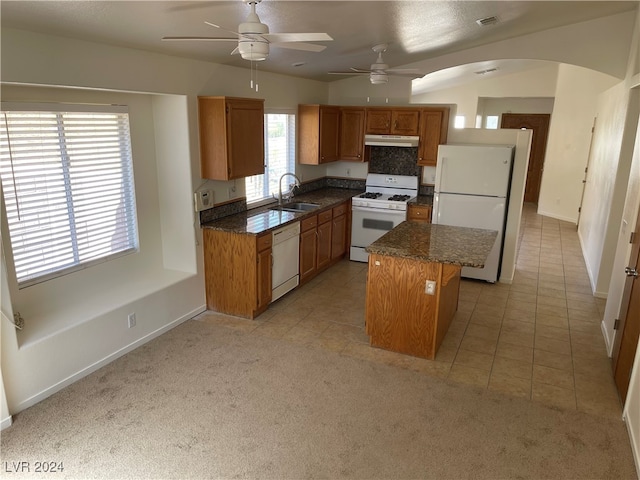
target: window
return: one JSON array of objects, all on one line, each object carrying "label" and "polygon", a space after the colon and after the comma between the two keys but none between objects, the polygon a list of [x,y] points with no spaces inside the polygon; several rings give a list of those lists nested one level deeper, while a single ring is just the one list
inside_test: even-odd
[{"label": "window", "polygon": [[9,104],[3,103],[0,124],[0,176],[6,209],[6,216],[16,277],[20,289],[138,249],[138,240],[128,114],[126,107],[107,106]]},{"label": "window", "polygon": [[279,190],[279,180],[282,174],[289,172],[295,173],[295,114],[270,113],[265,115],[265,153],[267,167],[264,174],[252,176],[245,179],[245,189],[248,203],[255,202],[277,195]]},{"label": "window", "polygon": [[496,129],[498,128],[498,124],[499,116],[491,116],[491,115],[486,117],[485,128],[488,129]]}]

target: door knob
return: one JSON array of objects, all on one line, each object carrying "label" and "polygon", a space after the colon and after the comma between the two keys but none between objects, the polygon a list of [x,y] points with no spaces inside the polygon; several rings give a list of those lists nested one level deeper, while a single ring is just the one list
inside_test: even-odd
[{"label": "door knob", "polygon": [[639,274],[637,270],[635,268],[627,267],[625,269],[625,274],[630,277],[635,277],[637,278]]}]

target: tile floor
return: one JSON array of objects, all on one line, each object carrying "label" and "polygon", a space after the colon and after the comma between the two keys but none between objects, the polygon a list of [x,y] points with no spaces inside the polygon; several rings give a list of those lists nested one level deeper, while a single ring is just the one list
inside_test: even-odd
[{"label": "tile floor", "polygon": [[364,332],[364,306],[366,275],[366,264],[344,260],[270,306],[267,311],[252,321],[206,311],[196,319],[230,327],[250,335],[262,335],[304,345],[314,345],[368,361],[385,363],[439,377],[454,382],[525,398],[557,407],[582,411],[601,416],[621,418],[621,410],[600,326],[605,302],[592,296],[575,225],[537,215],[535,205],[525,204],[519,242],[516,273],[512,284],[492,284],[470,280],[462,280],[458,311],[434,362],[370,347],[368,337]]}]

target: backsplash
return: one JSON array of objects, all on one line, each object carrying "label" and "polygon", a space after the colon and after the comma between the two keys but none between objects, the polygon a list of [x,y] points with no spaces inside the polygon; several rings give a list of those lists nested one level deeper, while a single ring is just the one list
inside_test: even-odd
[{"label": "backsplash", "polygon": [[[296,193],[306,193],[323,188],[339,188],[348,189],[365,190],[365,179],[350,179],[340,178],[324,177],[318,179],[303,183]],[[246,198],[240,198],[235,201],[230,202],[220,205],[216,205],[215,208],[205,210],[200,212],[200,224],[216,220],[231,215],[243,212],[247,210]]]},{"label": "backsplash", "polygon": [[402,147],[380,146],[371,146],[369,166],[369,173],[415,176],[420,176],[420,168],[417,164],[418,154],[418,147]]}]

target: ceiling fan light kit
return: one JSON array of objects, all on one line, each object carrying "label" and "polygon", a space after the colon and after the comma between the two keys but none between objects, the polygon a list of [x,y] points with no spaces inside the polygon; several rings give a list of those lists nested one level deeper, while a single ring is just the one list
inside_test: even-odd
[{"label": "ceiling fan light kit", "polygon": [[385,52],[388,46],[387,44],[380,44],[372,47],[372,50],[378,55],[375,63],[371,64],[369,70],[352,67],[349,71],[336,71],[328,72],[329,74],[348,75],[368,75],[370,83],[375,85],[388,83],[389,79],[389,75],[406,76],[414,78],[421,77],[426,75],[417,69],[412,69],[390,68],[384,61],[382,57],[383,52]]},{"label": "ceiling fan light kit", "polygon": [[256,5],[263,0],[241,0],[245,3],[250,5],[251,10],[244,22],[238,26],[238,32],[229,30],[211,22],[205,21],[207,25],[223,30],[235,35],[235,38],[225,37],[163,37],[163,40],[184,40],[207,41],[232,41],[238,44],[231,54],[239,54],[244,59],[252,62],[265,60],[270,52],[270,45],[282,48],[314,52],[322,52],[327,46],[303,42],[314,41],[333,41],[332,37],[325,33],[280,33],[270,34],[268,25],[262,23],[256,12]]}]

